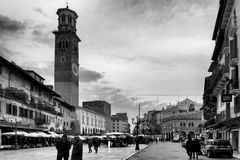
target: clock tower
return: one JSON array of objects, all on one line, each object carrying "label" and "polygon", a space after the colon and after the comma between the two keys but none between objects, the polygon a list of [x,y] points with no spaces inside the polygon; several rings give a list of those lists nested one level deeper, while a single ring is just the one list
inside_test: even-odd
[{"label": "clock tower", "polygon": [[54,77],[54,81],[55,91],[61,95],[63,100],[67,102],[72,105],[79,106],[79,59],[78,44],[81,40],[76,33],[76,21],[78,17],[75,11],[71,10],[67,7],[65,8],[61,8],[57,10],[58,20],[58,29],[52,32],[55,36],[55,56]]}]

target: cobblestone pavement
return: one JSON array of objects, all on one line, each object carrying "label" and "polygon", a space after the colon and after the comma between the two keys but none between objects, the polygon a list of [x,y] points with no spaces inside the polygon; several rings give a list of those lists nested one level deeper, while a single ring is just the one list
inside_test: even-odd
[{"label": "cobblestone pavement", "polygon": [[[15,150],[1,150],[0,153],[0,159],[3,160],[55,160],[56,158],[57,151],[56,151],[55,147],[46,147],[42,148],[36,148]],[[127,147],[115,148],[107,148],[107,146],[103,145],[99,148],[99,152],[97,153],[91,152],[93,153],[88,153],[88,149],[87,145],[84,145],[83,154],[83,160],[122,160],[133,154],[137,152],[136,150],[135,152],[135,145],[131,145]],[[140,145],[141,150],[142,149],[148,146],[146,145]]]},{"label": "cobblestone pavement", "polygon": [[[184,148],[181,147],[180,143],[176,143],[168,142],[163,143],[159,142],[158,144],[154,143],[148,147],[147,147],[141,151],[126,160],[188,160],[188,157]],[[226,158],[222,157],[216,158],[208,158],[205,156],[199,156],[199,160],[240,160],[236,158]]]}]

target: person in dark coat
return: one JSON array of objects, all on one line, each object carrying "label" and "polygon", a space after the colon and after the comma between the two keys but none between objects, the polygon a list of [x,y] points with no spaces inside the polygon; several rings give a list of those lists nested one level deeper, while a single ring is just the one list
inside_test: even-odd
[{"label": "person in dark coat", "polygon": [[71,147],[71,143],[67,140],[67,136],[64,134],[61,139],[61,140],[56,143],[57,155],[57,160],[62,160],[63,157],[65,159],[63,160],[68,160],[69,155],[69,151]]},{"label": "person in dark coat", "polygon": [[186,142],[186,150],[190,160],[191,158],[192,160],[192,154],[193,150],[192,147],[193,143],[191,142],[193,142],[191,137],[192,136],[188,135],[188,138]]},{"label": "person in dark coat", "polygon": [[91,153],[92,151],[92,149],[91,149],[93,145],[92,139],[89,138],[88,140],[88,144],[89,152],[87,153]]},{"label": "person in dark coat", "polygon": [[83,144],[79,137],[75,136],[77,137],[74,137],[74,144],[71,157],[71,160],[82,160],[83,152]]},{"label": "person in dark coat", "polygon": [[197,157],[195,158],[198,159],[198,156],[201,151],[200,148],[201,150],[201,146],[199,141],[196,137],[192,142],[193,156],[193,158]]},{"label": "person in dark coat", "polygon": [[96,154],[98,151],[99,146],[100,148],[100,143],[101,143],[99,139],[97,138],[93,138],[93,144],[95,151]]}]

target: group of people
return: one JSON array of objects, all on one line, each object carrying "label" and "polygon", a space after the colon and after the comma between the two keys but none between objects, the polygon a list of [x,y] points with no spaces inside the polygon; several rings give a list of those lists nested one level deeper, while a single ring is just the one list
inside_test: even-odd
[{"label": "group of people", "polygon": [[192,138],[189,134],[188,136],[188,140],[187,138],[185,149],[186,148],[187,153],[189,157],[189,159],[195,158],[198,159],[198,156],[201,152],[201,148],[200,141],[196,138],[192,140]]},{"label": "group of people", "polygon": [[94,146],[95,153],[99,152],[98,151],[98,147],[99,148],[101,143],[100,139],[93,137],[95,138],[91,139],[89,137],[88,141],[88,145],[89,151],[88,153],[91,153],[92,152],[92,148],[91,150],[92,146]]},{"label": "group of people", "polygon": [[[61,159],[68,160],[69,156],[69,152],[71,148],[71,144],[72,145],[70,141],[69,142],[66,135],[63,135],[61,139],[61,140],[56,143],[57,155],[57,160],[63,160]],[[83,144],[79,137],[75,136],[77,137],[74,137],[74,142],[71,156],[71,160],[82,160],[83,150]]]},{"label": "group of people", "polygon": [[[67,139],[67,135],[63,135],[61,139],[61,140],[56,143],[57,155],[57,160],[68,160],[69,156],[69,152],[71,148],[72,143]],[[82,160],[83,152],[83,144],[79,137],[77,135],[75,138],[74,136],[73,147],[71,156],[71,160]],[[97,153],[101,143],[100,139],[96,138],[92,138],[94,139],[88,139],[88,143],[89,153],[93,152],[92,151],[92,146],[94,146],[95,153]]]}]

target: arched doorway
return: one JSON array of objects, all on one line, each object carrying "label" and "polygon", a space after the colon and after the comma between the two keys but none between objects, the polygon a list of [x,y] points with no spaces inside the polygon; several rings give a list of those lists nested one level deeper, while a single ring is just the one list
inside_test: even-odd
[{"label": "arched doorway", "polygon": [[195,133],[193,131],[189,131],[189,133],[188,134],[192,137],[190,138],[195,138]]},{"label": "arched doorway", "polygon": [[182,140],[183,140],[187,138],[187,133],[184,131],[180,131],[179,136],[181,141]]}]

